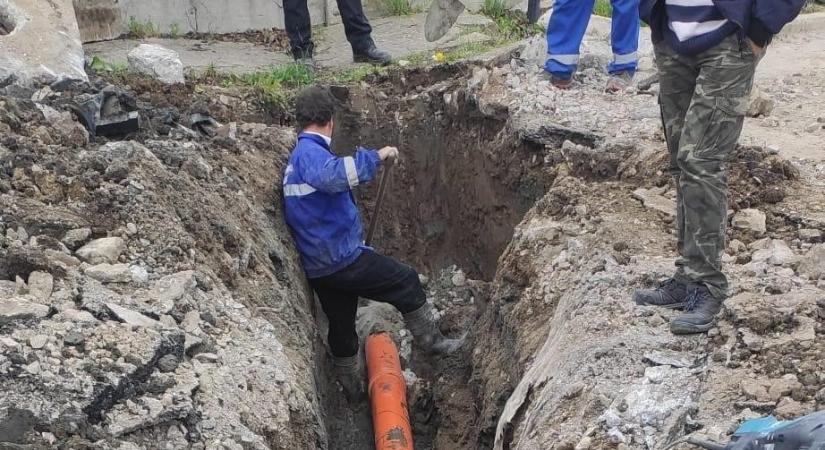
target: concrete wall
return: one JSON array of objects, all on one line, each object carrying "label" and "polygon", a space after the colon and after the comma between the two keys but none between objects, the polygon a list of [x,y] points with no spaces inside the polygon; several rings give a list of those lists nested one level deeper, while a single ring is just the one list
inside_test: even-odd
[{"label": "concrete wall", "polygon": [[283,12],[280,1],[270,0],[120,0],[120,5],[127,22],[133,17],[140,22],[151,21],[162,32],[168,32],[174,25],[183,33],[193,31],[205,33],[225,33],[277,27],[284,28]]},{"label": "concrete wall", "polygon": [[[181,34],[189,32],[214,33],[219,34],[263,29],[284,28],[284,18],[282,0],[74,0],[75,6],[82,32],[85,41],[108,39],[117,31],[124,32],[128,31],[128,24],[132,20],[143,23],[151,22],[160,33],[168,33],[174,28]],[[308,0],[313,25],[323,25],[327,16],[326,23],[336,23],[340,21],[335,7],[335,0]],[[113,10],[119,11],[120,15],[117,19],[109,13]]]}]

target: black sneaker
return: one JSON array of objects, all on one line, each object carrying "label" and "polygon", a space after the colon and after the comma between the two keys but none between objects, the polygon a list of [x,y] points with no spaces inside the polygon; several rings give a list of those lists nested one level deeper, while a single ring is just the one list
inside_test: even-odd
[{"label": "black sneaker", "polygon": [[688,288],[686,284],[673,278],[669,278],[663,282],[655,289],[639,289],[634,294],[634,301],[640,305],[649,305],[675,309],[683,308],[686,304],[688,293]]},{"label": "black sneaker", "polygon": [[363,50],[353,51],[353,60],[357,63],[367,63],[381,65],[389,65],[392,59],[390,54],[384,51],[380,50],[374,45],[371,45]]},{"label": "black sneaker", "polygon": [[706,332],[713,326],[715,317],[721,309],[722,301],[714,297],[703,284],[691,285],[684,313],[675,318],[671,322],[671,331],[675,334],[693,334]]}]

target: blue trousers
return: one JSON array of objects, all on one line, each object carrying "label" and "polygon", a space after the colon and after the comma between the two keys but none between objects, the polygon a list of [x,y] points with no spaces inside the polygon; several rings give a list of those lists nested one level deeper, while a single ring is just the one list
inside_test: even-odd
[{"label": "blue trousers", "polygon": [[[548,47],[548,59],[545,65],[545,70],[558,78],[570,79],[575,71],[578,63],[580,46],[591,16],[595,0],[556,0],[549,21],[546,35]],[[622,72],[634,73],[637,66],[637,55],[640,25],[639,12],[639,0],[611,0],[613,10],[612,19],[611,40],[613,52],[613,60],[607,68],[611,74]]]}]

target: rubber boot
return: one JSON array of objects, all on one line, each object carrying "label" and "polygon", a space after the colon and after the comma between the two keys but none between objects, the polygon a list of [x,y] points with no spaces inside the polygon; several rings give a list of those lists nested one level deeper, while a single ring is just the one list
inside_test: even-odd
[{"label": "rubber boot", "polygon": [[333,363],[333,373],[335,377],[341,385],[348,401],[353,402],[361,401],[365,397],[364,375],[361,366],[362,366],[359,354],[349,357],[332,357]]},{"label": "rubber boot", "polygon": [[466,335],[456,339],[451,339],[444,336],[440,330],[435,320],[431,304],[426,303],[415,311],[402,315],[407,326],[414,338],[414,343],[421,348],[430,353],[445,355],[453,353],[462,347]]}]

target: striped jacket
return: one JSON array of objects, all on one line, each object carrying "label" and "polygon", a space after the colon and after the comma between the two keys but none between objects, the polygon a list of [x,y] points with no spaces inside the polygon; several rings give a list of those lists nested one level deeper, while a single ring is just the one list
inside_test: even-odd
[{"label": "striped jacket", "polygon": [[[738,33],[743,37],[748,37],[756,44],[763,47],[788,23],[795,19],[805,4],[806,0],[712,0],[722,17],[736,25]],[[654,42],[662,41],[668,26],[664,0],[640,0],[640,16],[643,21],[650,25]]]},{"label": "striped jacket", "polygon": [[283,184],[285,217],[296,244],[307,278],[317,278],[332,274],[349,266],[360,256],[364,248],[363,239],[363,228],[360,215],[351,190],[360,184],[373,180],[380,165],[380,157],[376,151],[359,148],[353,156],[338,157],[332,153],[326,140],[317,134],[301,133],[285,170]]}]

